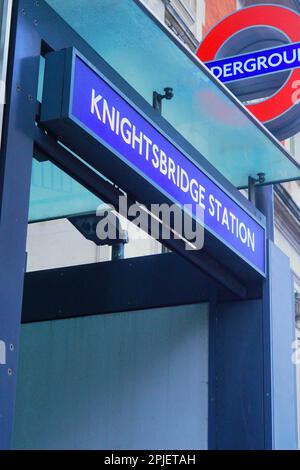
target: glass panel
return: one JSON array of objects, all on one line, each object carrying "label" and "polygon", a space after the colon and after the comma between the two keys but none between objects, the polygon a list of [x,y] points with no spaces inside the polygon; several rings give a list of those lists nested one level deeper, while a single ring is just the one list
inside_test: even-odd
[{"label": "glass panel", "polygon": [[250,118],[244,107],[238,103],[229,92],[213,78],[193,55],[179,46],[177,40],[170,37],[161,26],[157,23],[133,0],[74,0],[65,3],[60,0],[46,0],[50,5],[115,69],[151,104],[153,90],[161,92],[166,86],[173,87],[175,95],[172,101],[163,103],[163,116],[220,171],[237,187],[246,187],[249,175],[255,177],[259,171],[265,173],[267,182],[300,178],[300,169],[283,147],[258,123]]},{"label": "glass panel", "polygon": [[31,222],[45,220],[62,217],[67,217],[76,214],[91,212],[95,213],[101,201],[84,187],[77,182],[49,161],[39,162],[34,159],[33,162],[30,199],[29,220]]},{"label": "glass panel", "polygon": [[42,100],[43,84],[44,80],[45,62],[45,60],[43,56],[40,57],[39,68],[39,76],[37,94],[37,99],[40,103]]},{"label": "glass panel", "polygon": [[[27,242],[27,271],[31,271],[106,261],[110,260],[112,256],[112,248],[106,244],[101,245],[86,238],[70,221],[74,215],[95,215],[98,207],[104,208],[108,206],[84,187],[49,161],[40,162],[34,159],[33,163],[31,187],[29,217],[30,223],[28,227]],[[128,222],[124,217],[118,216],[122,230],[126,230],[128,235],[128,242],[124,246],[124,258],[131,258],[139,256],[158,254],[162,253],[162,246],[159,242],[137,227],[132,223]],[[99,216],[94,218],[96,225],[100,220]]]}]

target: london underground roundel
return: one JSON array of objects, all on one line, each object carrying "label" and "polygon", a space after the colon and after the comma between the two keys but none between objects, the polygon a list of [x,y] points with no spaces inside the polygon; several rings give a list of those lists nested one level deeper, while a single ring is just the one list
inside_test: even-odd
[{"label": "london underground roundel", "polygon": [[300,131],[300,15],[288,8],[276,5],[258,5],[239,10],[225,18],[208,32],[201,43],[197,51],[197,56],[202,60],[215,76],[221,80],[274,135],[281,140],[289,137]]}]

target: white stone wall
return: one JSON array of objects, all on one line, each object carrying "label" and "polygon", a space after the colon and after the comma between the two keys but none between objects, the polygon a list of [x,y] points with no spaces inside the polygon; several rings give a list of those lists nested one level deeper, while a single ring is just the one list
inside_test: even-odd
[{"label": "white stone wall", "polygon": [[200,41],[202,37],[202,26],[205,20],[205,4],[204,0],[171,0],[170,3],[189,29],[190,29],[196,38]]},{"label": "white stone wall", "polygon": [[202,37],[202,27],[205,21],[205,0],[171,0],[167,1],[161,0],[140,0],[160,21],[164,22],[165,18],[165,4],[169,3],[174,9],[186,26],[193,34],[196,38],[200,41]]},{"label": "white stone wall", "polygon": [[[93,242],[85,239],[83,235],[65,218],[49,221],[29,224],[27,238],[27,271],[33,271],[86,264],[107,261],[111,259],[111,249],[108,245],[98,246]],[[128,233],[129,243],[125,245],[124,253],[124,257],[129,258],[161,253],[162,249],[162,245],[157,241],[138,228],[121,217],[120,219],[122,228],[127,229]]]},{"label": "white stone wall", "polygon": [[164,20],[165,6],[162,0],[140,0],[153,14],[163,22]]}]

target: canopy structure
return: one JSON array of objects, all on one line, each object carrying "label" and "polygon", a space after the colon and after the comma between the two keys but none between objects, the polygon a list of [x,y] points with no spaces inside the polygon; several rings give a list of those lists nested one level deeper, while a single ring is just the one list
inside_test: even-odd
[{"label": "canopy structure", "polygon": [[165,87],[173,87],[174,97],[171,101],[164,103],[163,117],[237,188],[247,187],[249,176],[256,177],[258,173],[265,173],[265,183],[273,183],[294,180],[300,178],[300,166],[287,151],[208,70],[186,47],[137,0],[102,0],[98,2],[92,2],[88,0],[75,0],[71,2],[62,2],[58,0],[47,0],[50,6],[77,32],[141,95],[151,104],[153,91],[162,92]]}]

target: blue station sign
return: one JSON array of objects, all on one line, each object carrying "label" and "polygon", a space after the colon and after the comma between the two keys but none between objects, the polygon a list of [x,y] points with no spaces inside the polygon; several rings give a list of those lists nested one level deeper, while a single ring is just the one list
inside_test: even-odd
[{"label": "blue station sign", "polygon": [[206,65],[215,76],[224,83],[246,79],[253,77],[261,76],[290,70],[300,67],[300,43],[296,43],[273,48],[249,53],[218,60],[207,62]]},{"label": "blue station sign", "polygon": [[[130,186],[131,176],[137,174],[150,184],[160,193],[181,207],[188,204],[195,219],[197,214],[196,207],[200,206],[203,211],[205,229],[260,273],[265,273],[265,229],[256,219],[235,200],[172,140],[167,136],[123,95],[111,82],[76,52],[72,49],[72,54],[65,54],[66,60],[62,73],[64,77],[61,89],[57,91],[54,83],[49,80],[44,93],[41,121],[43,125],[62,136],[66,134],[75,136],[78,128],[100,145],[96,158],[105,160],[101,148],[109,149],[110,155],[109,166],[114,160],[121,161],[128,174],[128,187],[121,188],[130,192],[134,189]],[[56,54],[62,53],[51,53],[49,59],[55,62]],[[137,199],[142,203],[143,195],[136,194]],[[59,67],[52,67],[59,78]],[[109,177],[113,178],[114,170],[111,166]],[[46,72],[46,83],[50,68]],[[118,180],[116,169],[115,176]]]}]

